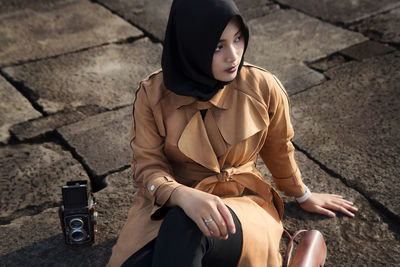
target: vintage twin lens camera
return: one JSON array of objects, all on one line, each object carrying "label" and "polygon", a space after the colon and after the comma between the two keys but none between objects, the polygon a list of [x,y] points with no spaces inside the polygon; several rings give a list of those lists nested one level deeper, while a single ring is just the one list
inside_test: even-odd
[{"label": "vintage twin lens camera", "polygon": [[95,234],[97,231],[97,213],[95,209],[95,200],[88,188],[88,183],[84,179],[79,181],[70,181],[64,186],[62,186],[62,198],[63,202],[59,212],[62,230],[63,230],[65,243],[72,246],[81,245],[92,245],[95,241]]}]

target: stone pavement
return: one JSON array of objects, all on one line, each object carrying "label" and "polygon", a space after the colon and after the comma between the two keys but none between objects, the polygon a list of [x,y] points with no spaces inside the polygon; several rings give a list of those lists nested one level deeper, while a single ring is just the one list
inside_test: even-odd
[{"label": "stone pavement", "polygon": [[[20,0],[14,1],[0,0],[0,266],[105,266],[135,193],[129,166],[130,156],[129,137],[132,104],[139,81],[160,66],[162,42],[171,0]],[[332,219],[302,211],[292,199],[285,197],[284,223],[290,231],[315,228],[323,232],[328,246],[327,266],[400,266],[400,161],[400,145],[397,139],[400,134],[400,0],[335,1],[319,0],[236,0],[249,23],[251,39],[245,60],[273,71],[283,82],[290,96],[292,119],[295,130],[296,155],[305,181],[313,191],[338,193],[355,202],[359,211],[354,219],[339,215]],[[99,216],[99,229],[96,243],[92,247],[69,248],[64,245],[57,213],[61,200],[60,186],[73,179],[91,179],[96,190]],[[258,166],[268,180],[270,175],[260,160]],[[106,180],[109,185],[100,191]]]}]

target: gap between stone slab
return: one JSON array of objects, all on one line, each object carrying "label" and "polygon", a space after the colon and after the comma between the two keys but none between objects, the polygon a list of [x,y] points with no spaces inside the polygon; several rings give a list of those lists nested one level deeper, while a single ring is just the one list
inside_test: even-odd
[{"label": "gap between stone slab", "polygon": [[59,143],[59,141],[55,135],[55,129],[52,130],[44,133],[34,137],[23,140],[20,140],[15,136],[13,132],[10,132],[10,137],[7,145],[13,146],[11,145],[28,144],[34,145],[35,144],[51,143],[55,143],[61,146],[63,145]]},{"label": "gap between stone slab", "polygon": [[146,37],[145,35],[138,35],[140,36],[130,37],[112,42],[106,42],[101,44],[83,48],[72,51],[70,51],[63,53],[46,57],[42,58],[32,59],[24,61],[18,61],[18,62],[7,65],[1,66],[0,64],[0,73],[4,76],[6,75],[2,69],[10,67],[17,67],[24,64],[38,62],[47,60],[52,59],[56,59],[63,56],[71,55],[79,53],[93,49],[102,47],[113,44],[118,44],[116,45],[122,44],[133,43],[133,42]]},{"label": "gap between stone slab", "polygon": [[46,202],[40,205],[30,205],[22,209],[17,210],[13,212],[10,216],[2,217],[0,217],[0,225],[6,225],[10,224],[15,220],[22,217],[27,216],[34,216],[48,209],[49,209],[62,206],[61,205],[61,198],[59,202]]},{"label": "gap between stone slab", "polygon": [[13,86],[29,101],[32,106],[44,116],[48,114],[44,111],[43,107],[36,102],[39,98],[39,96],[32,90],[23,83],[16,81],[1,69],[0,70],[0,74]]},{"label": "gap between stone slab", "polygon": [[62,135],[55,130],[54,133],[61,145],[65,150],[70,152],[73,158],[76,160],[81,164],[89,178],[92,186],[94,182],[100,181],[99,182],[101,183],[105,178],[105,176],[101,176],[95,175],[83,158],[78,154],[74,148],[70,145],[68,143],[62,136]]},{"label": "gap between stone slab", "polygon": [[372,13],[368,15],[366,15],[358,19],[351,22],[346,25],[347,26],[349,27],[359,23],[366,19],[377,16],[378,15],[382,15],[391,12],[391,11],[400,7],[400,2],[389,4],[385,9],[378,11]]},{"label": "gap between stone slab", "polygon": [[[361,32],[354,30],[350,30],[350,26],[357,24],[366,19],[372,17],[390,12],[391,10],[396,8],[400,6],[400,3],[396,3],[389,6],[385,9],[380,11],[377,11],[373,13],[360,18],[354,21],[347,23],[347,24],[343,22],[333,22],[326,20],[321,17],[317,16],[315,16],[304,11],[290,6],[286,4],[281,3],[277,0],[271,0],[271,2],[276,4],[282,9],[292,9],[307,16],[317,19],[321,21],[349,31],[356,32],[361,34],[369,39],[371,39],[369,37],[365,35]],[[400,45],[396,45],[396,47],[398,46]]]},{"label": "gap between stone slab", "polygon": [[400,217],[399,217],[391,212],[384,206],[376,200],[373,199],[368,196],[357,186],[350,186],[346,180],[342,176],[331,169],[313,157],[310,153],[303,149],[293,142],[293,144],[296,150],[304,154],[308,158],[316,164],[325,172],[332,177],[340,180],[343,184],[352,189],[356,191],[368,200],[371,205],[380,216],[384,222],[386,222],[398,241],[400,241]]},{"label": "gap between stone slab", "polygon": [[[335,68],[343,64],[345,64],[351,61],[352,61],[356,60],[346,55],[340,53],[340,51],[344,50],[343,48],[342,50],[334,52],[333,53],[328,55],[328,56],[323,57],[310,61],[304,61],[303,64],[309,68],[318,72],[324,75],[324,76],[327,80],[331,80],[332,79],[328,76],[324,73],[330,69]],[[343,57],[344,61],[340,64],[336,64],[329,68],[325,70],[321,69],[318,68],[313,66],[314,64],[318,64],[318,62],[328,62],[334,58],[334,57],[338,56]]]},{"label": "gap between stone slab", "polygon": [[65,150],[70,152],[73,158],[79,162],[82,166],[86,172],[90,180],[92,186],[92,190],[94,194],[100,191],[108,186],[106,179],[107,176],[111,174],[125,170],[131,166],[129,164],[115,170],[113,170],[109,171],[102,175],[96,175],[90,168],[83,158],[76,151],[71,145],[69,145],[67,141],[66,141],[55,129],[54,134],[59,141],[59,143]]},{"label": "gap between stone slab", "polygon": [[289,5],[278,2],[280,1],[275,0],[271,0],[272,2],[277,4],[282,9],[292,9],[309,17],[311,17],[321,21],[335,26],[344,29],[348,30],[349,29],[345,28],[345,24],[341,22],[333,22],[326,20],[321,17],[317,16],[315,16],[297,8],[289,6]]},{"label": "gap between stone slab", "polygon": [[315,69],[309,66],[304,63],[306,67],[311,69],[317,72],[322,74],[324,76],[324,80],[316,84],[314,84],[301,90],[297,91],[293,93],[289,94],[289,100],[294,96],[306,91],[310,89],[320,85],[330,80],[330,78],[324,74],[325,73],[317,69]]},{"label": "gap between stone slab", "polygon": [[106,5],[96,0],[90,0],[90,2],[97,4],[101,6],[109,11],[113,14],[117,16],[128,23],[137,28],[144,33],[144,37],[148,37],[153,43],[161,43],[161,45],[163,41],[159,39],[155,36],[142,27],[138,25],[129,19],[125,18],[121,15],[115,11],[111,9]]}]

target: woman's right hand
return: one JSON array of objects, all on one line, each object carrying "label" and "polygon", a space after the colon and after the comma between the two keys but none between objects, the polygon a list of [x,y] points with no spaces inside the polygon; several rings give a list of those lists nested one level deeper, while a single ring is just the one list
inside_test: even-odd
[{"label": "woman's right hand", "polygon": [[[236,230],[232,216],[229,210],[219,197],[196,189],[184,186],[180,186],[173,191],[168,203],[171,206],[178,206],[182,208],[186,214],[188,216],[195,222],[204,235],[209,236],[213,235],[214,236],[221,239],[228,239],[228,228],[230,233],[234,234]],[[212,219],[207,226],[205,220]]]}]

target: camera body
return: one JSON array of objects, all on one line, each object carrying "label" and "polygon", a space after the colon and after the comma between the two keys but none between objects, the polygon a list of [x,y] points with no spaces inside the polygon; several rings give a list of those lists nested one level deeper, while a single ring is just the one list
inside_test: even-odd
[{"label": "camera body", "polygon": [[97,231],[97,213],[95,209],[95,200],[93,195],[89,192],[87,180],[80,180],[78,181],[71,181],[66,183],[68,184],[62,187],[62,197],[63,203],[59,210],[60,221],[64,236],[65,243],[70,246],[89,245],[93,244],[95,241],[95,234]]}]

